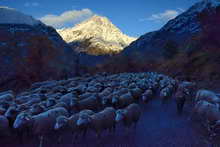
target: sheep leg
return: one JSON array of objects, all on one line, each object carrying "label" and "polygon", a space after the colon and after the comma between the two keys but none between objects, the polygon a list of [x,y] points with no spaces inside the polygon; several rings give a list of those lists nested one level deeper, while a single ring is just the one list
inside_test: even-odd
[{"label": "sheep leg", "polygon": [[101,138],[101,134],[99,130],[96,130],[96,135],[99,140]]},{"label": "sheep leg", "polygon": [[23,144],[23,132],[16,134],[18,135],[20,144]]},{"label": "sheep leg", "polygon": [[77,137],[76,138],[77,134],[76,132],[76,136],[74,136],[74,132],[72,132],[72,135],[73,139],[72,137],[73,142],[72,143],[74,143],[74,141],[75,141]]},{"label": "sheep leg", "polygon": [[116,124],[114,124],[113,127],[113,132],[115,133],[116,128]]},{"label": "sheep leg", "polygon": [[182,101],[178,101],[177,104],[177,108],[178,114],[182,114],[183,108],[185,101],[186,100],[180,100]]},{"label": "sheep leg", "polygon": [[85,137],[87,132],[87,128],[83,130],[83,137]]},{"label": "sheep leg", "polygon": [[134,128],[136,131],[137,125],[137,121],[135,121],[134,124]]},{"label": "sheep leg", "polygon": [[61,144],[62,140],[62,136],[60,135],[58,135],[58,144]]},{"label": "sheep leg", "polygon": [[76,139],[78,139],[78,133],[76,133],[75,138]]},{"label": "sheep leg", "polygon": [[44,136],[42,134],[40,137],[40,142],[39,147],[43,147],[43,142]]}]

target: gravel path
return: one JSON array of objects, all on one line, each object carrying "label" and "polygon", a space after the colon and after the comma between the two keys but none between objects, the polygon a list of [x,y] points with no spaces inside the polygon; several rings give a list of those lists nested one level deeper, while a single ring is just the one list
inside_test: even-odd
[{"label": "gravel path", "polygon": [[[43,146],[46,147],[99,147],[97,146],[104,147],[211,147],[211,145],[205,138],[199,126],[193,123],[188,119],[190,108],[185,108],[182,116],[177,115],[176,111],[175,102],[171,101],[167,105],[162,105],[159,98],[152,101],[148,104],[143,104],[142,109],[143,113],[136,129],[132,128],[127,130],[119,126],[117,130],[116,134],[110,133],[104,133],[101,140],[97,140],[92,132],[90,132],[85,139],[80,138],[78,141],[73,144],[71,140],[72,137],[68,135],[65,136],[62,144],[56,144],[56,138],[51,138],[45,141]],[[38,146],[38,140],[27,140],[25,147],[32,147]],[[5,146],[19,146],[13,138],[8,145],[4,145]]]}]

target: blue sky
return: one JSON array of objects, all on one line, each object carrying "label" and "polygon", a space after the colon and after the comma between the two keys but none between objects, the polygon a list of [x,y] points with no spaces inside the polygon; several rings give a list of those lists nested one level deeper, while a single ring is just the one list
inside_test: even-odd
[{"label": "blue sky", "polygon": [[[31,15],[36,18],[40,18],[47,23],[52,25],[57,28],[70,26],[92,16],[92,15],[96,14],[108,17],[111,21],[125,33],[131,36],[137,37],[151,31],[156,30],[160,28],[170,19],[181,13],[186,10],[192,5],[200,0],[0,0],[0,5],[14,8],[26,14]],[[58,20],[55,22],[53,21]]]}]

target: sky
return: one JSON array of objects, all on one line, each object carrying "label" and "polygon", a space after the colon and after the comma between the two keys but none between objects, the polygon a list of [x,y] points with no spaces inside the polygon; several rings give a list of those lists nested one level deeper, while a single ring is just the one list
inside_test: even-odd
[{"label": "sky", "polygon": [[0,0],[0,6],[5,6],[17,9],[17,10],[29,15],[32,15],[34,18],[39,19],[45,23],[52,26],[56,28],[71,27],[94,15],[99,15],[104,16],[110,19],[112,23],[116,25],[122,32],[130,36],[137,37],[146,33],[149,32],[160,29],[167,21],[182,13],[199,0]]}]

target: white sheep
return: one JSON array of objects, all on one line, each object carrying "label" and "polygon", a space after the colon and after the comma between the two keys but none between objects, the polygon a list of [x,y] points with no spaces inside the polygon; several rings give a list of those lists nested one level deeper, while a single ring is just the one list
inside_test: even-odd
[{"label": "white sheep", "polygon": [[167,87],[163,89],[160,91],[160,96],[162,99],[162,104],[163,104],[167,103],[165,102],[169,100],[168,99],[172,97],[172,92],[170,88]]},{"label": "white sheep", "polygon": [[135,101],[135,100],[130,92],[127,93],[122,95],[118,97],[117,95],[112,98],[112,103],[114,107],[118,108],[122,108],[127,106]]},{"label": "white sheep", "polygon": [[29,111],[31,114],[32,115],[36,115],[41,113],[45,111],[46,109],[46,108],[39,104],[36,104],[32,106],[31,107],[29,110]]},{"label": "white sheep", "polygon": [[14,122],[16,118],[19,113],[19,112],[16,107],[11,106],[11,107],[8,108],[4,115],[6,118],[7,116],[7,118],[9,121],[9,126],[12,127]]},{"label": "white sheep", "polygon": [[132,93],[133,98],[138,100],[141,96],[143,92],[142,89],[141,89],[137,87],[136,88],[130,89],[131,95]]},{"label": "white sheep", "polygon": [[10,131],[9,122],[7,118],[3,115],[0,115],[0,135],[1,137],[10,136]]},{"label": "white sheep", "polygon": [[141,110],[139,105],[134,103],[132,104],[131,104],[125,108],[124,109],[120,109],[116,111],[116,117],[115,119],[117,123],[123,122],[124,126],[128,128],[129,127],[133,124],[134,124],[136,128],[136,125],[139,119],[141,114]]},{"label": "white sheep", "polygon": [[91,97],[78,101],[74,107],[79,111],[86,109],[95,110],[100,109],[98,108],[102,105],[101,104],[98,97],[96,96],[91,96]]},{"label": "white sheep", "polygon": [[78,113],[74,114],[68,118],[68,117],[62,115],[62,116],[57,117],[55,126],[54,127],[55,130],[64,131],[71,131],[72,134],[76,134],[76,139],[78,135],[78,134],[83,131],[83,135],[84,137],[86,133],[88,128],[83,126],[79,127],[77,124],[77,121],[81,118],[80,122],[81,121],[83,121],[84,114],[85,115],[92,115],[95,113],[91,110],[85,109]]},{"label": "white sheep", "polygon": [[220,98],[217,96],[216,95],[214,92],[207,90],[198,90],[196,94],[195,102],[197,102],[201,100],[203,100],[207,101],[211,103],[215,103],[213,104],[217,103],[220,103]]},{"label": "white sheep", "polygon": [[15,96],[11,93],[8,93],[0,95],[0,102],[9,101],[13,101],[15,98]]},{"label": "white sheep", "polygon": [[101,133],[102,131],[107,129],[112,130],[110,129],[115,129],[115,123],[116,111],[115,109],[111,107],[107,107],[102,111],[89,116],[90,115],[82,115],[78,121],[77,120],[77,124],[79,127],[84,126],[84,127],[87,126],[91,129],[95,131],[98,138],[102,137],[101,136]]},{"label": "white sheep", "polygon": [[219,107],[217,104],[213,104],[203,100],[199,101],[198,101],[194,107],[191,115],[191,119],[198,119],[206,122],[208,121],[212,123],[218,120],[220,120],[220,116]]},{"label": "white sheep", "polygon": [[59,116],[63,115],[64,116],[68,116],[68,113],[66,109],[62,107],[58,107],[60,108],[55,108],[39,114],[38,115],[34,115],[32,116],[25,113],[18,115],[14,123],[13,127],[16,129],[28,128],[31,132],[33,135],[38,135],[36,136],[40,137],[40,147],[42,146],[44,136],[47,135],[54,130],[54,126],[56,122],[56,118]]},{"label": "white sheep", "polygon": [[57,102],[56,101],[54,98],[49,98],[46,102],[46,107],[48,108],[53,106],[56,105]]}]

